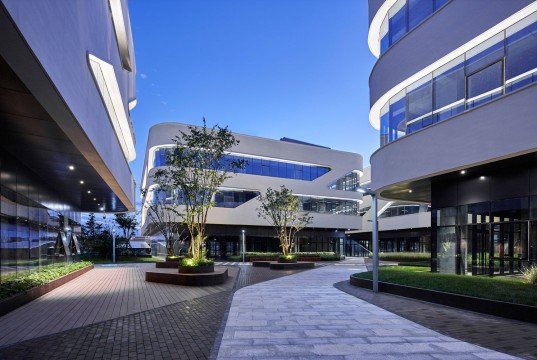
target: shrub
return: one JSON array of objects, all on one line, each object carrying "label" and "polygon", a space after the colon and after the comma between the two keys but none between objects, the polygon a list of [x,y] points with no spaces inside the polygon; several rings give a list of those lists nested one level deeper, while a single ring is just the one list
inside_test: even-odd
[{"label": "shrub", "polygon": [[204,258],[197,260],[196,260],[192,258],[183,258],[181,261],[181,266],[184,267],[192,267],[205,266],[209,265],[214,264],[214,260]]},{"label": "shrub", "polygon": [[29,290],[34,287],[42,285],[75,271],[91,265],[93,264],[88,261],[79,261],[81,262],[67,263],[61,263],[46,265],[34,271],[26,271],[8,275],[2,276],[0,284],[0,300],[7,298],[19,293]]},{"label": "shrub", "polygon": [[379,253],[379,260],[388,261],[398,262],[403,263],[408,263],[429,262],[431,258],[430,253],[420,252],[394,252],[392,253]]},{"label": "shrub", "polygon": [[533,285],[537,285],[537,265],[531,265],[524,270],[523,275],[524,278],[526,282]]}]

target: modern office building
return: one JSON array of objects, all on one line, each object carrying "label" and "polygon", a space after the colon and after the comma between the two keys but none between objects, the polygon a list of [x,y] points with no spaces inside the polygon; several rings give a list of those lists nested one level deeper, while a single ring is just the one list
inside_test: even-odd
[{"label": "modern office building", "polygon": [[[286,138],[275,140],[240,134],[233,134],[240,143],[232,148],[227,156],[246,161],[246,167],[226,181],[214,199],[216,206],[210,210],[208,220],[208,254],[212,257],[222,258],[239,253],[242,230],[246,231],[246,251],[279,251],[279,244],[274,231],[265,220],[258,217],[257,209],[260,205],[257,197],[269,188],[278,189],[283,184],[299,197],[302,209],[310,213],[313,217],[312,223],[298,234],[298,251],[331,251],[340,252],[347,229],[359,229],[361,225],[358,211],[362,196],[357,190],[362,169],[362,157],[357,154],[335,150]],[[172,139],[181,131],[188,132],[188,125],[177,123],[161,123],[150,128],[141,186],[150,191],[142,203],[151,202],[158,192],[154,191],[153,176],[156,170],[166,165],[166,153],[172,146]],[[144,207],[142,214],[142,235],[152,236],[158,239],[158,234],[153,227]],[[168,201],[173,204],[177,204],[177,197],[171,191],[166,196]]]},{"label": "modern office building", "polygon": [[537,2],[529,0],[369,0],[369,25],[368,43],[371,51],[378,58],[370,77],[370,124],[380,132],[380,148],[371,156],[372,174],[372,187],[384,199],[431,204],[431,236],[432,270],[446,273],[469,274],[512,274],[537,258]]},{"label": "modern office building", "polygon": [[80,212],[134,211],[135,185],[129,166],[135,156],[133,131],[129,113],[135,104],[135,63],[127,4],[125,0],[63,1],[42,0],[36,1],[0,0],[0,160],[1,204],[0,275],[33,268],[54,261],[63,261],[78,252],[77,236],[80,232]]},{"label": "modern office building", "polygon": [[[430,252],[430,229],[431,223],[430,208],[428,204],[391,200],[378,200],[378,210],[379,252]],[[371,243],[372,239],[372,226],[371,197],[365,196],[358,212],[362,219],[362,229],[346,231],[345,248],[344,256],[368,256],[372,249]],[[363,174],[360,178],[360,185],[365,188],[370,187],[371,183],[371,166],[363,169]]]}]

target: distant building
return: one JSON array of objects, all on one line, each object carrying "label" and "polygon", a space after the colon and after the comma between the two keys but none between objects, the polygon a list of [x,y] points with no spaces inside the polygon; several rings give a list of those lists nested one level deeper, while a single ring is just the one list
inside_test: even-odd
[{"label": "distant building", "polygon": [[[430,252],[430,229],[431,225],[430,206],[425,204],[395,201],[378,200],[379,252]],[[358,230],[346,231],[345,256],[368,256],[371,250],[372,227],[371,198],[367,195],[360,207],[360,215],[362,219],[362,228]],[[372,167],[365,167],[359,183],[363,187],[370,187],[371,183],[370,176]]]},{"label": "distant building", "polygon": [[[342,251],[346,229],[360,229],[362,220],[357,214],[363,197],[357,190],[362,169],[362,157],[357,154],[335,150],[290,139],[275,140],[240,134],[233,134],[241,142],[232,148],[227,156],[246,160],[247,164],[246,168],[226,181],[214,199],[216,206],[210,210],[208,221],[208,237],[207,247],[209,256],[221,258],[236,254],[240,251],[241,231],[245,231],[247,251],[279,251],[279,244],[274,231],[265,220],[258,217],[257,209],[260,205],[257,196],[270,188],[277,189],[284,184],[299,197],[302,209],[311,213],[313,219],[312,224],[298,234],[298,251]],[[142,188],[153,189],[153,175],[158,168],[166,165],[166,152],[173,144],[171,139],[181,131],[188,131],[188,125],[176,123],[162,123],[152,127],[149,132],[142,182]],[[142,214],[142,234],[159,238],[144,210]],[[171,204],[176,202],[176,194],[170,193],[165,196]],[[145,202],[153,201],[154,191],[142,201]]]},{"label": "distant building", "polygon": [[369,27],[368,42],[371,52],[378,58],[370,77],[370,123],[380,134],[380,148],[371,156],[372,188],[384,198],[399,201],[431,204],[431,238],[432,270],[444,273],[501,275],[518,273],[526,264],[537,261],[537,2],[530,0],[493,1],[489,0],[423,0],[419,1],[369,0]]},{"label": "distant building", "polygon": [[127,4],[125,0],[76,1],[34,1],[0,0],[0,179],[1,187],[0,250],[0,275],[24,270],[67,258],[78,253],[77,238],[80,233],[80,212],[134,211],[135,185],[128,163],[135,158],[135,141],[129,112],[135,104],[135,60]]}]

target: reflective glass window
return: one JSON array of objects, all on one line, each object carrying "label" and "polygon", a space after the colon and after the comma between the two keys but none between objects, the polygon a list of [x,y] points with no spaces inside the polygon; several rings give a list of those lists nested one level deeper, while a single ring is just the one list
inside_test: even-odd
[{"label": "reflective glass window", "polygon": [[299,196],[300,206],[302,211],[318,213],[340,215],[358,215],[358,202],[350,200],[327,198],[319,198],[315,197]]},{"label": "reflective glass window", "polygon": [[489,101],[502,94],[503,72],[503,61],[499,61],[467,77],[467,107],[471,108]]},{"label": "reflective glass window", "polygon": [[[426,117],[430,118],[432,110],[432,88],[431,75],[425,77],[408,87],[406,97],[407,104],[406,117],[407,124],[416,121],[423,121]],[[425,124],[429,126],[429,123]]]},{"label": "reflective glass window", "polygon": [[491,215],[493,222],[502,222],[522,220],[527,220],[529,217],[528,211],[529,209],[529,200],[526,196],[521,198],[515,198],[496,201],[493,201],[491,207]]},{"label": "reflective glass window", "polygon": [[398,0],[396,4],[389,10],[389,26],[390,40],[390,44],[394,44],[397,40],[404,36],[408,30],[407,29],[407,9],[405,0]]},{"label": "reflective glass window", "polygon": [[406,129],[406,123],[405,125],[406,116],[405,112],[406,108],[406,100],[404,96],[405,95],[404,90],[390,101],[390,106],[389,111],[390,115],[389,124],[389,135],[388,137],[389,141],[395,140],[405,133]]},{"label": "reflective glass window", "polygon": [[504,54],[504,34],[501,32],[473,48],[466,53],[466,71],[468,75],[486,67],[491,64],[501,60]]},{"label": "reflective glass window", "polygon": [[513,26],[506,30],[506,63],[505,67],[506,75],[506,92],[509,92],[531,83],[537,81],[537,13],[534,13]]},{"label": "reflective glass window", "polygon": [[435,210],[433,213],[434,219],[431,219],[435,221],[437,226],[440,226],[455,225],[456,223],[457,210],[456,207],[446,207],[448,208],[443,208]]},{"label": "reflective glass window", "polygon": [[461,56],[445,65],[433,73],[434,106],[435,120],[440,121],[455,115],[464,110],[465,83],[464,56]]},{"label": "reflective glass window", "polygon": [[409,29],[412,29],[419,24],[426,18],[433,13],[433,8],[434,4],[432,0],[408,0],[408,13]]},{"label": "reflective glass window", "polygon": [[437,252],[438,272],[443,273],[449,273],[453,274],[457,272],[456,266],[457,248],[457,243],[456,226],[448,226],[446,227],[441,227],[436,229]]},{"label": "reflective glass window", "polygon": [[486,223],[490,222],[490,202],[481,202],[483,203],[478,203],[459,206],[459,210],[458,223],[461,225],[469,224]]}]

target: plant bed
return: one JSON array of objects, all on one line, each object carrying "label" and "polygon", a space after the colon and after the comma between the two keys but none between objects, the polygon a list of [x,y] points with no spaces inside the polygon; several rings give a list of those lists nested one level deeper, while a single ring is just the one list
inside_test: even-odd
[{"label": "plant bed", "polygon": [[169,262],[181,262],[183,258],[186,258],[183,256],[166,256],[166,260],[164,261]]},{"label": "plant bed", "polygon": [[[444,292],[413,287],[379,281],[379,291],[389,293],[395,295],[408,297],[420,300],[463,309],[507,318],[527,322],[537,323],[537,307],[528,305],[516,304],[506,302]],[[372,290],[372,280],[357,278],[351,275],[350,280],[350,284],[356,286]]]},{"label": "plant bed", "polygon": [[[80,268],[55,279],[49,281],[41,285],[34,286],[6,298],[0,300],[0,317],[32,301],[45,294],[84,274],[95,267],[91,264],[84,263],[84,267]],[[31,284],[31,282],[26,282],[26,284]]]},{"label": "plant bed", "polygon": [[168,284],[188,286],[210,286],[223,284],[228,279],[228,269],[221,268],[209,273],[172,273],[147,271],[145,280],[149,282],[163,283]]},{"label": "plant bed", "polygon": [[273,270],[286,270],[307,269],[311,269],[315,267],[315,263],[313,262],[289,262],[285,263],[275,262],[271,262],[269,267]]},{"label": "plant bed", "polygon": [[253,261],[252,264],[253,267],[270,267],[271,261]]},{"label": "plant bed", "polygon": [[214,263],[202,265],[194,266],[186,266],[180,265],[179,268],[179,273],[186,274],[197,274],[210,273],[214,272]]},{"label": "plant bed", "polygon": [[278,263],[296,263],[297,261],[297,256],[295,255],[281,255],[283,256],[279,256],[277,260]]}]

